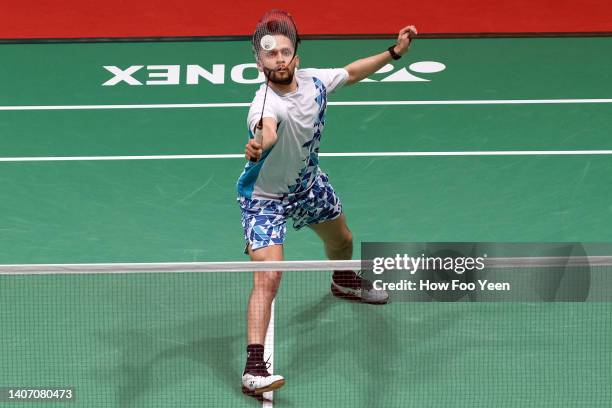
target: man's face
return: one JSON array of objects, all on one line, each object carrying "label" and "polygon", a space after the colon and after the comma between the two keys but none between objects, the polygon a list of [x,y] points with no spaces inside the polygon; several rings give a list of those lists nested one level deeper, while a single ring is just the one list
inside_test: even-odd
[{"label": "man's face", "polygon": [[267,51],[263,49],[259,51],[259,56],[258,65],[272,83],[287,85],[293,81],[294,71],[299,61],[299,57],[293,58],[294,54],[294,48],[291,40],[283,35],[274,35],[276,42],[275,48]]}]

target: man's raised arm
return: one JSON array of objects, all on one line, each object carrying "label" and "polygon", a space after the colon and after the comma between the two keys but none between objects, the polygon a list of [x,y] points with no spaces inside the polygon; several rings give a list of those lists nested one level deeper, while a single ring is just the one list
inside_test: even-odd
[{"label": "man's raised arm", "polygon": [[389,51],[385,51],[379,54],[375,55],[355,61],[345,67],[349,75],[346,85],[351,85],[364,79],[377,71],[393,59],[397,59],[407,52],[413,36],[417,35],[417,31],[415,26],[410,25],[401,29],[399,33],[396,45]]}]

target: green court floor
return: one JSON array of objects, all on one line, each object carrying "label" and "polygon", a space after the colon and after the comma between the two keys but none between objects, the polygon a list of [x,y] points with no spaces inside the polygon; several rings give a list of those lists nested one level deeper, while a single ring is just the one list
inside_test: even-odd
[{"label": "green court floor", "polygon": [[[244,164],[243,158],[120,160],[97,160],[103,156],[240,154],[246,140],[246,106],[259,84],[244,84],[257,76],[247,42],[193,42],[185,43],[27,44],[2,45],[0,108],[0,264],[25,263],[245,261],[235,184]],[[447,156],[434,152],[612,150],[612,101],[601,101],[612,96],[612,38],[422,40],[390,71],[331,95],[321,152],[326,153],[385,152],[433,152],[432,156],[321,157],[321,164],[341,198],[356,241],[611,242],[612,235],[612,154]],[[609,303],[559,304],[392,303],[380,308],[335,301],[329,293],[329,273],[287,272],[276,302],[274,366],[288,381],[274,397],[274,406],[445,407],[607,407],[612,397],[612,309]],[[245,346],[245,312],[251,277],[247,273],[96,276],[0,276],[0,386],[75,386],[77,398],[71,407],[227,407],[262,405],[241,395],[239,385]],[[301,50],[302,66],[337,67],[388,47],[386,40],[305,41]],[[323,259],[325,254],[314,233],[289,231],[285,249],[287,259]],[[143,85],[102,85],[114,76],[106,67],[143,66],[131,76]],[[189,64],[217,72],[215,85],[201,77],[198,84],[186,84]],[[147,85],[167,69],[178,65],[178,85]],[[418,72],[407,68],[423,60],[445,64],[441,72]],[[420,79],[403,82],[381,81],[404,69]],[[240,104],[217,107],[176,106],[176,104]],[[373,104],[388,101],[419,101],[413,105]],[[55,157],[85,157],[78,161],[47,161]],[[174,104],[166,109],[144,105]]]}]

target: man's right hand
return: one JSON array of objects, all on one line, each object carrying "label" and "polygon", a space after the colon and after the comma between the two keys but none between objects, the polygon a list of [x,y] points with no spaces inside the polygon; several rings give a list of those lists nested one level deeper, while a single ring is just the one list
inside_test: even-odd
[{"label": "man's right hand", "polygon": [[248,143],[245,146],[245,158],[250,161],[257,162],[261,158],[263,151],[262,145],[254,139],[249,139]]}]

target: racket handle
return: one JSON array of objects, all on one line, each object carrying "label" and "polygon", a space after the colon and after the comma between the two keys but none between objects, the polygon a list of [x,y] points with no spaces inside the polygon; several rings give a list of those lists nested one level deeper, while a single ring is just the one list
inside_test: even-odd
[{"label": "racket handle", "polygon": [[263,140],[263,118],[261,118],[257,125],[256,124],[254,136],[256,141],[257,142],[261,144]]},{"label": "racket handle", "polygon": [[[254,135],[255,141],[261,144],[262,144],[263,138],[263,119],[260,119],[260,120],[255,128],[255,132]],[[257,162],[258,160],[252,157],[249,160],[252,162]]]}]

